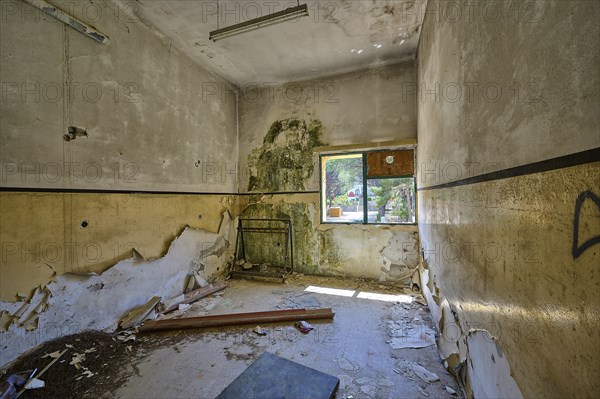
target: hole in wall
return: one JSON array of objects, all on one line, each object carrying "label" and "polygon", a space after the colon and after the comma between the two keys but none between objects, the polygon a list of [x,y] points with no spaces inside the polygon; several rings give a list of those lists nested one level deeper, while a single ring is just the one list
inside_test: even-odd
[{"label": "hole in wall", "polygon": [[87,228],[89,226],[89,222],[87,220],[83,220],[80,224],[80,227],[83,228]]},{"label": "hole in wall", "polygon": [[198,219],[201,219],[202,217],[202,216],[200,213],[198,216]]}]

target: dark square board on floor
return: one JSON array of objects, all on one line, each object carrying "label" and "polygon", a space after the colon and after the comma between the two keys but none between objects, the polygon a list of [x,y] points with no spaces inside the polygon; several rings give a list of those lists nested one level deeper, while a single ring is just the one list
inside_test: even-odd
[{"label": "dark square board on floor", "polygon": [[330,375],[283,358],[266,351],[232,382],[216,399],[332,399],[339,385],[339,378]]}]

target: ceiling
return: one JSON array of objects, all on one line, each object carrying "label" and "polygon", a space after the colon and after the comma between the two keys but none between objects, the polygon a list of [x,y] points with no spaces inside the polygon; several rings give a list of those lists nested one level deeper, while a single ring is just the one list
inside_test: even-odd
[{"label": "ceiling", "polygon": [[254,83],[280,83],[303,80],[359,70],[414,59],[427,0],[341,0],[299,1],[307,4],[310,16],[264,28],[214,42],[208,39],[210,31],[217,29],[217,18],[219,14],[218,28],[221,28],[297,5],[295,1],[260,0],[256,1],[229,0],[209,1],[179,0],[135,0],[138,15],[151,24],[178,48],[207,69],[238,85],[246,85]]}]

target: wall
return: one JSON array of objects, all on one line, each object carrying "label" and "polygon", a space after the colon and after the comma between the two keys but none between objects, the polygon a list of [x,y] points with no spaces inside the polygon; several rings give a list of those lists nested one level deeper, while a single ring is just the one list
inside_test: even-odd
[{"label": "wall", "polygon": [[[0,265],[1,281],[1,299],[10,301],[29,296],[36,286],[48,283],[54,274],[100,272],[120,260],[131,256],[133,247],[149,260],[164,255],[171,242],[187,226],[216,232],[225,208],[235,215],[237,184],[235,173],[237,153],[236,101],[233,86],[196,65],[129,10],[107,0],[89,3],[53,2],[111,38],[109,45],[102,45],[20,0],[2,2],[1,47],[2,116],[0,120],[0,157],[1,185],[0,202],[2,257]],[[72,125],[86,129],[89,136],[66,142],[62,137]],[[218,99],[206,97],[205,89],[209,84],[228,89],[228,94]]]},{"label": "wall", "polygon": [[418,263],[417,228],[411,226],[320,225],[318,156],[312,149],[325,145],[358,144],[412,138],[416,136],[416,114],[414,88],[414,69],[411,63],[380,68],[323,79],[281,85],[274,82],[241,87],[240,104],[240,210],[243,217],[290,217],[293,223],[295,270],[312,274],[340,274],[411,283],[410,276]]},{"label": "wall", "polygon": [[561,397],[588,396],[600,388],[599,324],[600,316],[600,295],[598,273],[600,218],[600,133],[600,91],[598,46],[600,7],[597,2],[499,2],[465,5],[429,0],[418,53],[419,230],[422,250],[424,291],[441,332],[440,346],[448,367],[461,377],[474,397]]}]

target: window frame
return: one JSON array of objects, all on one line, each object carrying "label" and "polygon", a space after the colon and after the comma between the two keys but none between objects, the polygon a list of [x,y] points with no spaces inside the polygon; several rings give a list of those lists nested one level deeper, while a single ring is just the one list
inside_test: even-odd
[{"label": "window frame", "polygon": [[[377,226],[381,225],[386,226],[414,226],[418,225],[417,187],[416,156],[416,145],[412,145],[408,147],[394,148],[381,148],[370,150],[365,150],[343,151],[331,153],[319,153],[319,192],[320,224],[337,225],[370,225]],[[324,178],[323,173],[324,167],[323,162],[323,158],[347,155],[355,155],[360,153],[362,162],[362,188],[363,196],[368,203],[368,180],[381,180],[386,179],[409,178],[413,178],[415,195],[414,202],[414,222],[401,223],[379,222],[368,222],[368,206],[363,202],[363,218],[362,222],[334,222],[325,220],[324,205]],[[368,177],[367,153],[394,151],[396,150],[413,150],[413,174],[411,175]]]}]

